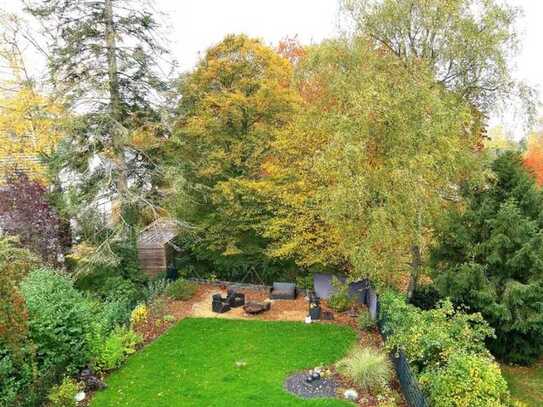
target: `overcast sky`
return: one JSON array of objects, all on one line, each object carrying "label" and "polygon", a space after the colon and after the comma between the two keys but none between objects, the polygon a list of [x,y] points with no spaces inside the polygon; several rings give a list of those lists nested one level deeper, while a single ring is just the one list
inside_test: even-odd
[{"label": "overcast sky", "polygon": [[222,39],[226,34],[243,32],[251,36],[263,38],[267,43],[274,44],[286,36],[297,35],[302,43],[317,42],[336,33],[338,0],[183,0],[179,1],[165,0],[155,0],[158,9],[165,11],[172,26],[171,38],[175,41],[172,46],[182,67],[190,69],[198,59],[199,54]]},{"label": "overcast sky", "polygon": [[[192,68],[207,48],[218,42],[228,33],[244,33],[264,39],[268,44],[275,44],[284,37],[297,35],[303,43],[317,42],[333,35],[337,32],[337,0],[155,0],[157,9],[165,12],[169,25],[168,35],[171,41],[170,46],[178,60],[182,69],[187,70]],[[520,23],[520,28],[523,33],[523,48],[517,62],[517,77],[526,81],[543,91],[543,0],[509,0],[510,4],[521,6],[526,13]],[[13,11],[20,11],[21,0],[0,0],[7,9]],[[510,122],[515,120],[507,117],[504,122]],[[496,118],[494,124],[499,123],[501,118]]]}]

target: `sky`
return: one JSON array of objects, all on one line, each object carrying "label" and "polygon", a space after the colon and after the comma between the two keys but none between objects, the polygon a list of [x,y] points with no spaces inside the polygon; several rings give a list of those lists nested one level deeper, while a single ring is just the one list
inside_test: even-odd
[{"label": "sky", "polygon": [[[157,10],[164,12],[168,29],[166,33],[170,41],[169,46],[179,63],[181,69],[190,70],[209,47],[219,42],[227,33],[242,33],[261,38],[268,44],[273,45],[286,36],[297,36],[302,43],[318,42],[337,33],[338,0],[154,0]],[[543,0],[508,0],[508,4],[523,7],[524,15],[518,25],[523,35],[521,53],[516,61],[516,77],[527,82],[541,91],[541,99],[543,103]],[[519,130],[514,124],[518,120],[509,114],[492,118],[492,125],[504,124],[517,139]],[[17,12],[21,10],[21,0],[0,0],[4,9]]]},{"label": "sky", "polygon": [[321,40],[332,36],[336,33],[338,4],[337,0],[183,0],[179,1],[167,0],[155,0],[157,9],[165,12],[171,26],[170,38],[174,41],[171,46],[182,68],[191,68],[208,47],[221,41],[226,34],[235,33],[242,33],[261,38],[268,44],[275,44],[286,36],[298,35],[299,40],[303,43],[319,42]]}]

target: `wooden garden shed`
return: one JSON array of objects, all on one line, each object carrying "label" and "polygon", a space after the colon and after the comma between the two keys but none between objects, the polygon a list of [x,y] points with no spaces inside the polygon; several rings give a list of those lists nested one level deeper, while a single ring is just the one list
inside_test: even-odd
[{"label": "wooden garden shed", "polygon": [[178,234],[178,227],[176,221],[169,219],[159,219],[146,227],[140,234],[138,241],[138,259],[143,272],[152,277],[158,274],[166,271],[168,266],[173,260],[176,250],[173,240]]}]

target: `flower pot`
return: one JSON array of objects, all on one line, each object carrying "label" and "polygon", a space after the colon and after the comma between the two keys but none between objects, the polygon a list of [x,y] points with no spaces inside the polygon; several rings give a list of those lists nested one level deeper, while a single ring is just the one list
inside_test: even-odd
[{"label": "flower pot", "polygon": [[318,306],[310,307],[309,312],[309,314],[312,320],[320,320],[321,316],[321,307],[317,305]]}]

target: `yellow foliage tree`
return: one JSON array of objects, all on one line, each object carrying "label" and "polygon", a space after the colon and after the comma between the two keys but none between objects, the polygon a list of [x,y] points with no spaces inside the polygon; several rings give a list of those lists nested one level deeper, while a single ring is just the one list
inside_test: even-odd
[{"label": "yellow foliage tree", "polygon": [[62,105],[37,91],[37,86],[25,65],[23,47],[23,41],[28,42],[28,33],[21,34],[25,23],[16,16],[8,13],[0,13],[0,65],[5,69],[1,72],[0,95],[0,183],[5,177],[6,173],[15,169],[23,170],[31,177],[45,182],[45,168],[40,162],[40,156],[50,154],[62,137],[62,125],[65,112]]},{"label": "yellow foliage tree", "polygon": [[11,95],[4,95],[0,100],[0,177],[3,179],[8,171],[12,171],[14,167],[24,171],[34,178],[45,181],[45,169],[39,159],[41,156],[50,154],[63,136],[61,124],[64,113],[63,108],[45,96],[35,92],[31,85],[26,85]]},{"label": "yellow foliage tree", "polygon": [[456,186],[469,174],[477,174],[479,170],[476,150],[478,136],[470,132],[473,117],[469,108],[442,88],[434,86],[431,77],[424,68],[407,70],[401,62],[385,50],[377,49],[366,38],[357,38],[350,42],[340,40],[327,42],[308,50],[296,73],[305,104],[293,117],[287,128],[279,132],[265,168],[271,182],[268,188],[271,202],[278,203],[273,211],[274,216],[266,224],[264,235],[272,239],[271,250],[274,255],[295,255],[299,264],[341,267],[355,278],[370,277],[375,281],[390,285],[404,284],[408,273],[415,287],[425,248],[432,237],[432,230],[439,215],[456,198]]},{"label": "yellow foliage tree", "polygon": [[287,125],[297,105],[298,97],[291,85],[292,69],[290,62],[258,40],[239,35],[226,37],[223,41],[209,50],[194,72],[187,76],[182,85],[182,98],[178,108],[179,119],[174,139],[176,155],[184,172],[175,200],[177,216],[197,226],[200,231],[198,243],[194,250],[200,250],[203,257],[244,267],[248,264],[255,268],[270,268],[266,264],[271,263],[265,252],[267,241],[258,233],[263,222],[273,215],[256,194],[261,186],[259,181],[266,178],[262,165],[267,159],[271,145],[278,132]]}]

